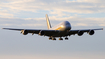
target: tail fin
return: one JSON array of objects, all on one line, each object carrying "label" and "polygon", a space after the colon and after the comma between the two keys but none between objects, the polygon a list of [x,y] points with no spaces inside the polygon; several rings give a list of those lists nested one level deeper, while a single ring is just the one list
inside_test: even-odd
[{"label": "tail fin", "polygon": [[51,27],[51,25],[47,14],[46,13],[46,16],[47,26],[49,30]]}]

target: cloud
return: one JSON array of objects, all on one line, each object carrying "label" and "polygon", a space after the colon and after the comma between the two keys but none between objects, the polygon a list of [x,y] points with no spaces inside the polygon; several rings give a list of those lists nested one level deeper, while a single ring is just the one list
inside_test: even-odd
[{"label": "cloud", "polygon": [[[54,1],[45,0],[47,1],[43,0],[4,0],[8,2],[6,2],[0,1],[3,3],[0,3],[0,8],[1,6],[2,10],[6,10],[9,11],[2,14],[1,13],[1,17],[5,17],[6,16],[11,17],[16,16],[17,13],[21,13],[23,11],[27,11],[35,13],[41,12],[38,10],[49,11],[50,14],[56,14],[56,16],[61,17],[66,16],[64,15],[69,15],[66,13],[77,13],[81,14],[82,13],[86,14],[91,13],[96,13],[105,12],[105,4],[104,3],[100,3],[103,2],[103,0],[101,0],[102,1],[99,3],[98,3],[100,0],[75,0],[71,1],[67,0],[62,0],[58,1],[60,0],[52,0]],[[99,1],[96,3],[94,2]],[[12,16],[7,16],[10,15]],[[93,3],[90,3],[91,2]]]},{"label": "cloud", "polygon": [[16,26],[25,27],[23,26],[28,27],[33,27],[44,26],[43,24],[0,24],[0,26]]},{"label": "cloud", "polygon": [[[0,26],[2,26],[2,27],[44,27],[44,26],[47,26],[46,24],[44,24],[47,21],[43,22],[43,20],[38,20],[37,19],[35,20],[35,19],[30,19],[29,21],[28,19],[20,19],[20,18],[0,18]],[[40,18],[39,18],[40,19]],[[44,25],[43,25],[44,24]]]},{"label": "cloud", "polygon": [[[68,17],[58,18],[54,16],[49,17],[50,21],[51,19],[51,24],[56,25],[61,22],[65,21],[69,21],[70,22],[72,26],[105,26],[105,19],[104,21],[105,18],[87,18],[79,17],[73,16],[75,17],[72,16]],[[10,26],[8,27],[13,26],[17,27],[15,26],[20,27],[45,27],[46,26],[47,28],[46,19],[44,18],[27,18],[23,19],[19,18],[0,18],[0,26]]]},{"label": "cloud", "polygon": [[10,17],[8,18],[13,17],[14,17],[14,15],[7,12],[9,11],[5,10],[0,10],[0,17]]},{"label": "cloud", "polygon": [[98,26],[105,26],[105,23],[101,24]]},{"label": "cloud", "polygon": [[15,24],[13,24],[0,24],[0,26],[11,26]]},{"label": "cloud", "polygon": [[88,26],[88,24],[82,23],[76,23],[78,24],[74,24],[74,26]]},{"label": "cloud", "polygon": [[41,26],[45,26],[42,24],[23,24],[19,26],[32,26],[30,27],[34,26],[32,27]]},{"label": "cloud", "polygon": [[[78,0],[75,2],[66,2],[66,0],[64,2],[63,0],[61,1],[55,0],[57,1],[53,0],[55,1],[51,1],[45,0],[47,1],[41,0],[17,0],[12,2],[6,3],[2,3],[1,6],[2,8],[5,7],[11,10],[24,11],[30,11],[35,12],[39,10],[44,10],[49,11],[53,10],[61,13],[62,12],[77,13],[93,13],[100,12],[104,12],[105,8],[99,6],[105,6],[105,4],[103,3],[96,3],[96,5],[93,1],[93,3],[89,3],[88,1],[88,0],[83,1],[85,0]],[[99,1],[101,0],[96,0]],[[90,0],[89,1],[92,2]],[[101,2],[103,2],[102,0]],[[81,1],[83,2],[80,2]]]},{"label": "cloud", "polygon": [[105,0],[75,0],[78,2],[84,2],[95,3],[104,3],[105,1]]},{"label": "cloud", "polygon": [[[91,17],[87,17],[87,18],[80,15],[81,14],[87,14],[91,13],[89,14],[98,13],[104,13],[105,11],[105,4],[102,2],[105,0],[71,0],[73,1],[67,0],[59,0],[61,1],[57,0],[50,1],[48,0],[2,0],[0,3],[0,20],[1,26],[13,26],[11,25],[16,26],[16,25],[18,26],[22,25],[23,26],[37,26],[35,25],[40,26],[44,24],[45,24],[44,26],[46,26],[46,20],[45,22],[45,17],[41,17],[31,18],[32,17],[28,18],[30,17],[22,18],[24,17],[24,15],[28,14],[29,12],[29,15],[27,15],[28,17],[31,13],[30,12],[32,12],[36,14],[34,15],[38,15],[35,13],[38,13],[43,14],[39,11],[41,10],[45,12],[46,13],[45,11],[51,15],[50,18],[51,22],[52,20],[54,21],[58,21],[57,22],[62,21],[66,21],[64,20],[70,21],[73,25],[74,26],[104,26],[105,21],[104,18],[105,20],[104,16],[103,18],[93,17],[95,18]],[[20,15],[23,16],[23,17],[20,17],[16,15]],[[28,13],[23,12],[24,11],[28,12]],[[56,22],[54,24],[58,24]],[[73,15],[71,14],[74,13]]]}]

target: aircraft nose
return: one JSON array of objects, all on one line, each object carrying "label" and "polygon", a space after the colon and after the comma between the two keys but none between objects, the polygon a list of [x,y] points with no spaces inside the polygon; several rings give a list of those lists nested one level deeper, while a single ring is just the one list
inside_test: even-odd
[{"label": "aircraft nose", "polygon": [[66,30],[70,30],[71,28],[71,26],[70,25],[66,25],[65,29],[66,27]]}]

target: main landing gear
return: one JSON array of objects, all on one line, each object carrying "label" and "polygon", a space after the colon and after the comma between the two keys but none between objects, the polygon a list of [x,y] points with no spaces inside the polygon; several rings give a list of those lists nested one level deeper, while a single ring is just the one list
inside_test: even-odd
[{"label": "main landing gear", "polygon": [[52,40],[56,40],[56,38],[52,38]]},{"label": "main landing gear", "polygon": [[52,40],[51,36],[50,38],[49,36],[49,40]]},{"label": "main landing gear", "polygon": [[63,40],[64,39],[60,37],[59,40]]},{"label": "main landing gear", "polygon": [[68,40],[67,36],[65,39],[66,40]]},{"label": "main landing gear", "polygon": [[53,37],[52,39],[50,36],[49,40],[55,40],[57,39]]},{"label": "main landing gear", "polygon": [[[49,37],[49,40],[56,40],[56,38],[54,37]],[[60,37],[59,40],[63,40],[64,39]],[[68,40],[67,36],[65,39],[66,40]]]}]

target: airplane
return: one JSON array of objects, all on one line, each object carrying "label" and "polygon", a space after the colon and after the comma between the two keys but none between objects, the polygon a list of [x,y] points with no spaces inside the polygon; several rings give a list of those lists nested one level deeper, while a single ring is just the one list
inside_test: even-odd
[{"label": "airplane", "polygon": [[26,34],[31,33],[32,35],[37,34],[41,36],[48,36],[49,38],[49,40],[57,40],[55,39],[59,37],[59,40],[63,40],[62,36],[63,37],[65,37],[65,40],[68,40],[68,36],[74,35],[77,34],[78,36],[82,36],[86,31],[89,35],[93,35],[95,32],[95,30],[103,30],[103,28],[95,29],[87,29],[75,30],[71,30],[71,26],[70,22],[66,21],[63,22],[53,27],[51,26],[48,15],[46,13],[46,19],[48,30],[36,29],[21,29],[7,28],[1,28],[4,29],[11,30],[22,31],[20,32],[24,35],[28,35]]}]

